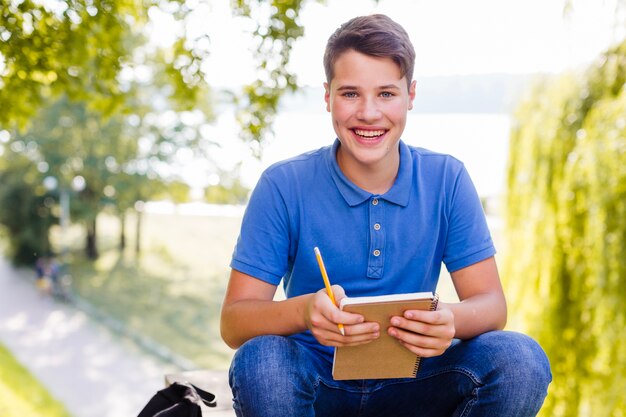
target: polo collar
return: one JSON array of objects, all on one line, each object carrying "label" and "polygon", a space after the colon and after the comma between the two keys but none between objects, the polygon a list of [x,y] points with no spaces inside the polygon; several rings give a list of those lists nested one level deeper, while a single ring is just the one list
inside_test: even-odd
[{"label": "polo collar", "polygon": [[409,201],[412,179],[411,155],[408,146],[402,141],[399,142],[400,161],[398,173],[395,181],[392,187],[384,195],[375,195],[360,188],[351,182],[342,172],[337,162],[336,153],[341,143],[337,138],[332,146],[327,148],[326,160],[327,160],[332,178],[337,188],[349,206],[356,206],[368,200],[374,196],[400,206],[407,206]]}]

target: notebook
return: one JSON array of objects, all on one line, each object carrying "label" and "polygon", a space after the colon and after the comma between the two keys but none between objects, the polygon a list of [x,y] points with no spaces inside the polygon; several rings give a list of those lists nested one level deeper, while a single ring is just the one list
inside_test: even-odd
[{"label": "notebook", "polygon": [[346,297],[341,300],[340,306],[342,310],[361,314],[365,317],[365,321],[374,321],[380,324],[380,337],[372,342],[356,346],[342,346],[335,349],[332,372],[334,380],[401,378],[416,377],[420,362],[420,357],[407,349],[396,339],[386,333],[392,316],[402,316],[404,311],[412,309],[427,310],[436,310],[438,299],[437,295],[430,292],[413,293],[363,297]]}]

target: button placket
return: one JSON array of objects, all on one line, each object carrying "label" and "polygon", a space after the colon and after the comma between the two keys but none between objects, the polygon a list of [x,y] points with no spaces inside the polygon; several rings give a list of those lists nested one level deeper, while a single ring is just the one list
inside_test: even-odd
[{"label": "button placket", "polygon": [[383,276],[385,236],[384,231],[382,226],[384,217],[384,201],[374,196],[370,201],[369,208],[369,219],[370,229],[369,233],[370,237],[370,244],[368,260],[368,269],[367,273],[369,278],[379,279]]}]

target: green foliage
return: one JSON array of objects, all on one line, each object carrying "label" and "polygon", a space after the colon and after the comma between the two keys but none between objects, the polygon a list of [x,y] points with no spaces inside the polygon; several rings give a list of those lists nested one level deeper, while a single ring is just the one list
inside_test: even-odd
[{"label": "green foliage", "polygon": [[[180,185],[181,178],[175,175],[183,153],[207,161],[207,171],[216,171],[210,152],[215,143],[202,134],[202,126],[212,120],[212,95],[201,68],[203,60],[208,55],[206,35],[194,39],[188,35],[186,21],[198,4],[182,0],[9,0],[0,3],[0,156],[0,168],[19,174],[15,161],[22,160],[32,163],[22,190],[1,189],[0,204],[9,207],[8,199],[21,192],[15,211],[4,210],[0,222],[6,226],[26,221],[20,228],[7,226],[15,256],[23,263],[48,244],[47,237],[50,221],[37,221],[36,214],[51,208],[59,216],[58,197],[60,193],[71,192],[71,219],[83,221],[87,231],[87,253],[95,258],[96,216],[104,205],[115,205],[121,217],[138,201],[168,194],[180,202],[188,198],[188,190]],[[297,16],[305,0],[266,2],[244,0],[233,3],[235,12],[259,21],[254,36],[258,49],[259,80],[244,89],[244,97],[237,100],[242,131],[254,151],[261,152],[260,144],[268,134],[282,94],[297,87],[295,77],[286,69],[293,43],[304,33]],[[160,11],[170,15],[179,30],[168,47],[147,43],[149,13]],[[215,202],[242,202],[248,191],[236,181],[208,189],[208,197]],[[53,205],[46,208],[36,192],[46,177],[56,177],[58,186],[52,195]],[[84,182],[84,190],[70,191],[76,178]],[[36,213],[27,219],[17,213]],[[268,10],[267,20],[260,16]]]},{"label": "green foliage", "polygon": [[[211,120],[210,93],[200,66],[207,53],[199,39],[192,39],[186,34],[185,20],[192,10],[183,0],[54,0],[46,2],[27,0],[11,0],[0,3],[0,109],[0,134],[10,133],[10,140],[3,140],[0,166],[16,172],[15,161],[20,158],[30,161],[36,169],[20,191],[19,214],[42,211],[40,200],[28,197],[29,190],[39,189],[45,176],[55,177],[58,182],[57,193],[70,190],[72,218],[84,221],[87,229],[87,251],[95,257],[95,218],[104,203],[116,204],[121,213],[140,199],[147,199],[165,187],[154,185],[157,179],[172,181],[165,166],[172,164],[178,147],[191,149],[193,153],[206,154],[205,141],[199,134],[200,125]],[[170,47],[157,47],[146,42],[148,13],[159,9],[171,14],[181,31]],[[19,234],[15,235],[15,228],[8,227],[16,258],[27,260],[18,241],[23,241],[27,252],[33,247],[30,236],[43,234],[35,221],[22,224]],[[2,224],[13,224],[23,220],[18,213],[6,210]],[[85,189],[72,192],[72,183],[77,178],[84,181]],[[2,191],[6,199],[14,195],[7,190]]]},{"label": "green foliage", "polygon": [[278,110],[279,100],[285,92],[297,90],[297,80],[295,75],[288,70],[288,64],[292,47],[295,41],[304,35],[304,29],[298,20],[300,11],[307,0],[273,0],[269,2],[258,0],[231,0],[235,13],[253,19],[257,26],[253,34],[258,65],[258,79],[249,85],[244,86],[243,97],[238,97],[237,103],[238,107],[237,119],[242,127],[241,138],[251,144],[251,148],[260,156],[262,143],[272,132],[271,127]]},{"label": "green foliage", "polygon": [[585,74],[568,74],[538,83],[529,98],[520,105],[511,137],[510,162],[508,174],[507,217],[508,255],[505,264],[505,285],[513,300],[513,311],[522,312],[523,326],[538,339],[550,358],[554,379],[542,413],[551,416],[576,416],[581,415],[626,416],[626,401],[623,395],[626,390],[626,338],[623,331],[626,323],[626,173],[626,42],[606,52]]},{"label": "green foliage", "polygon": [[[172,112],[173,123],[164,123],[149,114],[142,119],[138,116],[128,117],[116,114],[106,118],[82,102],[71,102],[65,97],[50,106],[43,108],[33,120],[32,126],[23,133],[15,131],[7,143],[3,161],[8,173],[14,172],[14,188],[9,188],[9,180],[0,189],[0,202],[5,208],[0,223],[17,227],[8,227],[15,253],[20,263],[27,262],[41,249],[33,243],[41,240],[41,245],[47,245],[47,230],[50,225],[46,216],[36,216],[26,221],[24,213],[48,213],[51,208],[60,213],[59,194],[64,191],[70,194],[71,220],[83,223],[87,230],[87,249],[90,256],[96,256],[98,250],[92,246],[96,215],[106,206],[114,206],[120,214],[133,207],[136,201],[173,195],[178,201],[187,199],[189,187],[169,177],[164,166],[175,165],[176,147],[193,148],[199,137],[189,123],[183,128]],[[56,178],[57,186],[46,200],[38,197],[47,178]],[[83,181],[81,190],[75,187],[77,179]],[[38,236],[34,242],[30,236]],[[17,256],[23,252],[31,254]],[[26,169],[30,174],[24,175]]]},{"label": "green foliage", "polygon": [[164,193],[168,197],[175,203],[184,203],[190,201],[190,186],[182,181],[174,181],[166,185],[167,187]]},{"label": "green foliage", "polygon": [[47,2],[28,0],[10,0],[0,2],[0,106],[0,126],[26,128],[29,119],[49,100],[64,94],[74,100],[83,100],[90,103],[90,108],[98,110],[108,116],[123,108],[127,93],[120,81],[121,72],[152,63],[160,63],[160,73],[166,74],[170,88],[169,97],[187,110],[197,103],[199,92],[206,88],[200,69],[200,62],[205,54],[200,49],[184,48],[181,39],[168,54],[136,49],[148,19],[148,12],[151,7],[177,9],[176,17],[182,21],[191,10],[178,1],[144,0],[55,0]]},{"label": "green foliage", "polygon": [[8,254],[18,266],[32,264],[40,256],[50,251],[50,243],[48,237],[48,231],[51,225],[57,222],[57,218],[52,211],[54,204],[54,197],[47,193],[41,182],[37,183],[38,173],[27,159],[18,157],[10,168],[0,172],[0,223],[4,225],[8,239]]},{"label": "green foliage", "polygon": [[[9,0],[0,4],[0,109],[0,126],[25,128],[30,118],[48,101],[65,93],[70,99],[88,102],[91,110],[97,110],[108,116],[125,109],[130,91],[120,80],[137,69],[151,67],[155,83],[170,87],[162,90],[176,111],[196,109],[210,113],[206,100],[208,89],[201,67],[203,59],[209,54],[204,37],[192,39],[186,33],[185,21],[194,10],[194,3],[181,0],[55,0],[48,2],[29,0]],[[287,67],[293,43],[305,33],[297,18],[306,0],[264,2],[257,0],[232,0],[233,13],[252,19],[258,26],[252,35],[257,51],[258,79],[235,95],[242,138],[250,143],[253,150],[260,154],[262,142],[269,136],[280,98],[287,91],[297,89],[296,77]],[[150,9],[160,9],[173,16],[179,28],[179,35],[168,49],[149,48],[142,39],[145,33]]]},{"label": "green foliage", "polygon": [[240,182],[239,171],[240,167],[239,166],[230,172],[219,172],[219,183],[217,184],[208,186],[205,190],[205,200],[210,203],[219,204],[243,204],[247,201],[250,191],[250,190]]},{"label": "green foliage", "polygon": [[32,375],[27,369],[22,366],[4,346],[0,344],[0,409],[3,417],[69,417],[70,415],[63,405],[53,398],[50,394]]}]

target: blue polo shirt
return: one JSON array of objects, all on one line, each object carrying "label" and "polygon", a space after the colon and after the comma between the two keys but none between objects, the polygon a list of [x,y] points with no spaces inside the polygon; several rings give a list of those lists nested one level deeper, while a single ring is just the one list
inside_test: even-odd
[{"label": "blue polo shirt", "polygon": [[[341,171],[335,157],[340,142],[336,139],[334,144],[272,165],[262,175],[252,194],[245,213],[231,263],[232,268],[277,286],[282,280],[287,298],[315,292],[324,286],[313,248],[319,246],[331,283],[343,286],[348,297],[424,291],[435,291],[442,263],[452,272],[493,256],[495,250],[478,196],[464,165],[454,157],[399,143],[400,165],[395,183],[385,194],[375,195],[361,189],[350,181]],[[292,336],[332,355],[332,349],[321,347],[309,332]]]}]

